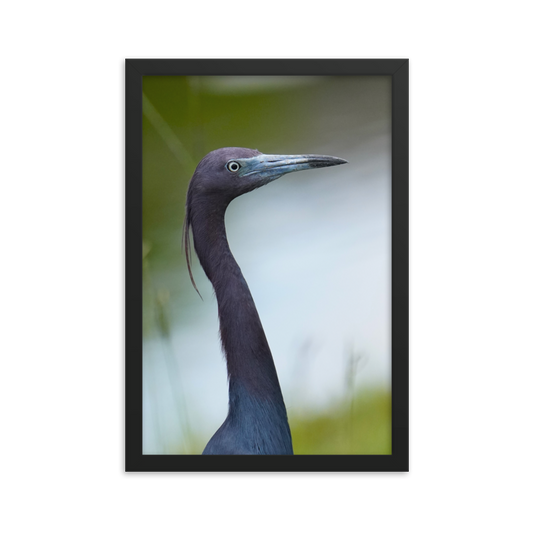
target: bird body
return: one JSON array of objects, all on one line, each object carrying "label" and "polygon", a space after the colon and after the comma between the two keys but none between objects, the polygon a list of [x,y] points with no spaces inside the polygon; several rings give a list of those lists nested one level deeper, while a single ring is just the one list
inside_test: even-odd
[{"label": "bird body", "polygon": [[207,455],[260,454],[293,455],[291,435],[285,406],[273,358],[252,296],[241,270],[231,252],[227,239],[224,218],[227,207],[234,198],[272,181],[289,172],[345,163],[342,159],[325,156],[272,156],[244,148],[223,148],[210,153],[200,162],[192,178],[188,189],[184,230],[184,241],[191,280],[189,230],[192,229],[195,249],[201,265],[212,284],[217,298],[221,341],[226,358],[229,383],[229,408],[227,418],[208,443],[203,453]]}]

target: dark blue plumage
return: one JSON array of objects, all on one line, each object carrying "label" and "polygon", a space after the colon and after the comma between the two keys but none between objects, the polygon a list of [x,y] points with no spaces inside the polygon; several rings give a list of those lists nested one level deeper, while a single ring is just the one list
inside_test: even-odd
[{"label": "dark blue plumage", "polygon": [[252,393],[239,379],[230,378],[229,393],[230,400],[228,416],[223,424],[211,439],[204,450],[204,454],[240,454],[267,455],[272,454],[293,455],[291,435],[286,411],[281,392],[275,398]]},{"label": "dark blue plumage", "polygon": [[286,410],[272,355],[250,291],[240,269],[229,248],[224,222],[225,209],[233,199],[270,182],[289,172],[342,164],[345,160],[328,156],[302,155],[267,155],[245,148],[223,148],[209,153],[199,164],[191,180],[187,195],[184,240],[188,266],[191,277],[189,232],[192,228],[195,249],[203,269],[213,285],[218,303],[221,343],[226,357],[229,382],[229,409],[227,418],[206,446],[204,454],[230,455],[237,454],[293,454],[291,437]]}]

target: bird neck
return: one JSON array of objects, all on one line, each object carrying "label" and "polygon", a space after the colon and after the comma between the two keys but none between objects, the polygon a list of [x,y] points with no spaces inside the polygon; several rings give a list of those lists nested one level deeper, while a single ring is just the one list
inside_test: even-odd
[{"label": "bird neck", "polygon": [[251,293],[239,267],[230,249],[227,239],[224,218],[227,205],[209,205],[209,201],[194,205],[192,220],[194,244],[200,262],[214,288],[218,304],[221,340],[227,363],[227,367],[230,384],[230,407],[232,403],[232,391],[238,389],[254,398],[282,404],[285,411],[280,385],[271,352]]}]

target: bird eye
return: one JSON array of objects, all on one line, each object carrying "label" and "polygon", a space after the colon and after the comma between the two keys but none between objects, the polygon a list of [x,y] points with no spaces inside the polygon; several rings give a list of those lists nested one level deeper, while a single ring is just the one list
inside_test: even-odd
[{"label": "bird eye", "polygon": [[235,173],[236,172],[241,168],[241,165],[235,161],[229,161],[227,165],[227,169],[231,172]]}]

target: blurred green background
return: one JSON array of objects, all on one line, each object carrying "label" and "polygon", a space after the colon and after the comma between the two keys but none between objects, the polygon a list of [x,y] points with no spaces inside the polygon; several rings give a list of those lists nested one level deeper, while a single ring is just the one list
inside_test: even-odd
[{"label": "blurred green background", "polygon": [[207,152],[225,146],[241,146],[275,154],[324,154],[346,158],[351,164],[339,167],[294,173],[232,202],[225,217],[230,245],[248,281],[274,356],[288,412],[295,454],[391,454],[390,335],[390,116],[391,82],[389,77],[305,77],[285,76],[224,77],[144,76],[143,81],[143,454],[200,453],[227,415],[227,384],[225,364],[219,345],[216,301],[208,280],[195,259],[192,268],[203,302],[194,290],[189,279],[181,241],[186,189],[197,164]]}]

